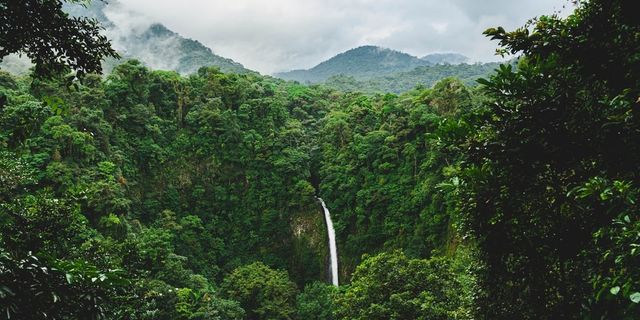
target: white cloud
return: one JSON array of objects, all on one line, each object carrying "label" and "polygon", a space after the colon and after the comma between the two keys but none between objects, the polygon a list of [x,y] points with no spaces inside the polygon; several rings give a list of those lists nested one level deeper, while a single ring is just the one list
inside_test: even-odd
[{"label": "white cloud", "polygon": [[448,1],[436,0],[238,0],[230,1],[208,0],[119,0],[126,9],[142,13],[154,22],[160,22],[184,36],[198,40],[211,48],[217,54],[234,59],[249,68],[265,73],[301,68],[308,68],[338,53],[360,45],[370,44],[383,46],[420,56],[433,52],[459,52],[468,56],[475,61],[485,61],[498,59],[493,55],[496,45],[481,34],[486,28],[501,25],[508,29],[523,25],[529,18],[561,10],[564,5],[569,5],[567,0],[452,0]]}]

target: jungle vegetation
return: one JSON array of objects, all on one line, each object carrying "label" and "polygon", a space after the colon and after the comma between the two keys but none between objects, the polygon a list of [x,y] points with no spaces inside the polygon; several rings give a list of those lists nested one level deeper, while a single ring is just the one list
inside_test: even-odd
[{"label": "jungle vegetation", "polygon": [[[497,26],[484,32],[501,45],[501,54],[517,56],[517,62],[503,65],[473,87],[456,78],[442,78],[432,86],[418,86],[400,93],[346,92],[322,85],[307,85],[252,73],[224,73],[214,67],[204,67],[186,77],[173,71],[151,70],[135,59],[117,65],[108,76],[98,75],[100,59],[113,54],[107,39],[94,35],[96,24],[70,17],[59,10],[63,1],[36,1],[79,36],[70,38],[81,43],[52,42],[62,50],[37,50],[27,38],[10,30],[17,20],[1,15],[1,48],[25,53],[37,64],[31,75],[17,76],[0,70],[0,318],[14,319],[637,319],[640,315],[640,170],[640,26],[631,0],[577,1],[575,12],[567,17],[543,16],[512,32]],[[322,197],[330,209],[337,232],[341,287],[328,285],[326,234],[317,196]],[[57,39],[60,35],[45,26],[23,36]],[[16,2],[2,1],[0,8],[23,15],[28,13]],[[78,45],[90,49],[70,63],[66,55],[73,55]]]}]

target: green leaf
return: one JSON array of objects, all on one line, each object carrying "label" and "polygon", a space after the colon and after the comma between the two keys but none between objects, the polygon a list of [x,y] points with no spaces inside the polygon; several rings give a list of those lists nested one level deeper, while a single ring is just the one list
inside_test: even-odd
[{"label": "green leaf", "polygon": [[610,290],[611,294],[616,295],[619,293],[620,289],[620,287],[618,286],[614,286],[616,287],[612,287]]},{"label": "green leaf", "polygon": [[71,284],[73,280],[73,275],[68,273],[66,273],[66,279],[69,284]]},{"label": "green leaf", "polygon": [[640,303],[640,292],[636,292],[630,295],[630,300],[634,303]]},{"label": "green leaf", "polygon": [[625,222],[630,223],[631,221],[629,216],[627,215],[625,215],[624,220]]}]

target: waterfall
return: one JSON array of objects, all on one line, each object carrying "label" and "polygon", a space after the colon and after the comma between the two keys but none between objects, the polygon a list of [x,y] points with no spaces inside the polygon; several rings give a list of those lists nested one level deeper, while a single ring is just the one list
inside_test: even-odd
[{"label": "waterfall", "polygon": [[331,279],[333,285],[337,286],[339,285],[338,276],[338,260],[336,243],[335,236],[335,232],[331,218],[330,213],[324,201],[320,198],[318,198],[323,208],[327,229],[329,241],[330,257]]}]

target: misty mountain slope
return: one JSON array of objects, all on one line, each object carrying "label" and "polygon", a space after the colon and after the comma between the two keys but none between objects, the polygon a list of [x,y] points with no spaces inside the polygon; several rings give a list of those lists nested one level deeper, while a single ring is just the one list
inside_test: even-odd
[{"label": "misty mountain slope", "polygon": [[296,70],[274,74],[275,76],[286,80],[295,80],[304,83],[316,83],[324,81],[333,76],[340,75],[340,74],[353,77],[359,80],[369,79],[378,76],[413,70],[417,67],[432,64],[429,62],[405,53],[389,49],[373,46],[362,46],[339,54],[327,60],[308,70]]},{"label": "misty mountain slope", "polygon": [[468,63],[469,58],[461,54],[455,53],[432,53],[434,54],[429,54],[419,59],[429,62],[433,64],[457,64]]},{"label": "misty mountain slope", "polygon": [[229,73],[241,73],[250,72],[243,65],[232,60],[216,55],[207,47],[195,40],[185,38],[174,32],[168,29],[163,24],[152,24],[143,32],[139,34],[131,34],[124,37],[114,38],[114,44],[124,57],[122,58],[135,58],[140,60],[145,64],[155,69],[170,70],[176,71],[182,74],[191,74],[197,71],[200,67],[207,66],[214,66],[219,67],[221,71]]},{"label": "misty mountain slope", "polygon": [[353,77],[342,75],[332,76],[324,82],[325,86],[338,90],[348,92],[379,93],[397,93],[397,94],[411,90],[417,86],[430,87],[440,80],[450,77],[458,78],[467,85],[472,86],[478,83],[475,81],[480,78],[486,78],[491,74],[499,67],[500,63],[455,64],[443,63],[434,65],[418,67],[410,71],[375,77],[365,80],[358,80]]},{"label": "misty mountain slope", "polygon": [[[141,61],[146,65],[154,69],[171,70],[184,74],[190,74],[195,72],[202,66],[215,66],[228,73],[241,73],[252,72],[241,64],[213,53],[212,50],[198,41],[183,37],[159,23],[154,22],[135,12],[128,11],[118,1],[111,1],[107,3],[100,1],[94,1],[87,8],[79,5],[65,5],[65,10],[74,16],[85,16],[96,19],[105,27],[107,36],[112,40],[113,46],[122,55],[122,60],[135,58]],[[121,61],[111,59],[104,62],[104,72],[108,72]]]}]

